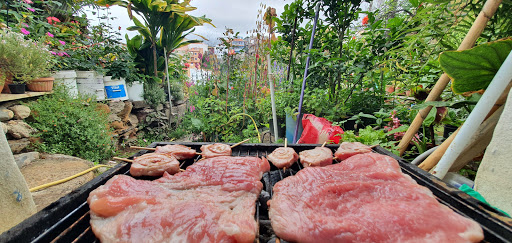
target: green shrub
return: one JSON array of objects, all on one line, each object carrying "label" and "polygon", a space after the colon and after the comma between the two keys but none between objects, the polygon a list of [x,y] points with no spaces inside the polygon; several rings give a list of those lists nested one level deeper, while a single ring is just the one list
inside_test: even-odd
[{"label": "green shrub", "polygon": [[29,122],[31,126],[39,131],[38,136],[43,140],[37,146],[40,151],[50,153],[60,153],[79,157],[91,161],[98,162],[110,158],[113,153],[113,143],[111,137],[111,131],[108,125],[107,114],[97,108],[97,103],[86,97],[73,98],[69,97],[64,89],[60,87],[56,87],[54,93],[39,99],[28,104],[33,113],[32,120]]}]

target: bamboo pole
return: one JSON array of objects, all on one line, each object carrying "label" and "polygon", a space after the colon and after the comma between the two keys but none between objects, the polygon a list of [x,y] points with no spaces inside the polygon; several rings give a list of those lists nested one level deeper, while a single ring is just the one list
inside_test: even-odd
[{"label": "bamboo pole", "polygon": [[136,149],[145,150],[152,151],[156,151],[156,148],[141,147],[137,146],[130,146],[130,149]]},{"label": "bamboo pole", "polygon": [[[487,0],[482,10],[479,14],[466,36],[457,50],[465,50],[473,47],[476,41],[486,27],[487,23],[494,14],[503,0]],[[417,115],[402,139],[398,145],[400,154],[401,157],[407,149],[410,142],[420,127],[432,108],[432,106],[429,106],[419,111]],[[425,101],[434,101],[438,99],[450,80],[450,79],[445,72],[439,79]]]},{"label": "bamboo pole", "polygon": [[[460,130],[460,126],[455,132],[450,135],[448,139],[447,139],[430,155],[421,163],[418,167],[424,170],[428,171],[435,167],[443,155],[446,151],[446,150]],[[507,98],[509,91],[512,87],[512,81],[504,91],[485,119],[486,122],[505,102]]]}]

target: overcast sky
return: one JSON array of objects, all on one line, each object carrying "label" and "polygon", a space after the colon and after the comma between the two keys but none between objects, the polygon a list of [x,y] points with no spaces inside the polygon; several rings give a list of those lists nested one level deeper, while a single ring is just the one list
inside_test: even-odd
[{"label": "overcast sky", "polygon": [[[211,40],[207,43],[212,43],[219,37],[221,37],[226,27],[232,28],[235,32],[240,32],[240,36],[246,36],[246,32],[256,28],[256,24],[258,12],[261,8],[260,4],[264,4],[276,8],[277,14],[280,15],[284,8],[285,4],[293,2],[292,0],[192,0],[190,4],[198,9],[189,13],[194,16],[205,16],[211,19],[216,28],[209,25],[196,28],[196,33]],[[109,8],[111,16],[118,18],[110,22],[114,29],[121,27],[122,36],[126,33],[130,36],[136,35],[136,31],[126,31],[126,27],[134,25],[128,17],[126,9],[117,6],[113,6]],[[92,23],[97,25],[98,21],[97,15],[92,15],[89,8],[88,16]],[[99,14],[107,13],[105,9],[102,9]]]}]

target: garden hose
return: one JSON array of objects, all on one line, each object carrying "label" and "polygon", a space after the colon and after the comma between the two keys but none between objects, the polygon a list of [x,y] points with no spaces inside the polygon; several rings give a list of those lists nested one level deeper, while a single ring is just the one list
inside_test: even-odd
[{"label": "garden hose", "polygon": [[259,143],[261,143],[262,142],[260,134],[258,128],[254,119],[249,115],[245,113],[239,113],[234,115],[233,115],[225,125],[230,122],[231,122],[231,121],[235,116],[242,115],[248,116],[252,121],[255,127],[256,132],[257,132]]},{"label": "garden hose", "polygon": [[30,192],[32,192],[47,188],[48,187],[54,186],[68,181],[75,178],[83,175],[89,173],[89,172],[101,167],[109,167],[111,168],[113,166],[103,165],[99,165],[95,166],[86,170],[74,175],[60,180],[45,184],[29,189]]}]

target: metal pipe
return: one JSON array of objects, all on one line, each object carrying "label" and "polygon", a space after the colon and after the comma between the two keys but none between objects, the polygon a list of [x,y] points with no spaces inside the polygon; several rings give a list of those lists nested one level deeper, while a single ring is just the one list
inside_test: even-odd
[{"label": "metal pipe", "polygon": [[270,70],[271,70],[271,65],[270,54],[267,54],[268,68],[268,76],[270,89],[271,95],[271,101],[273,120],[273,128],[274,132],[275,142],[277,142],[278,138],[277,118],[276,111],[275,98],[275,94],[274,85]]},{"label": "metal pipe", "polygon": [[504,90],[512,80],[512,50],[505,60],[489,85],[475,107],[461,127],[457,135],[452,142],[434,170],[433,170],[432,174],[441,179],[443,179],[446,174],[456,160],[468,144],[480,125],[484,120],[486,116],[499,98]]},{"label": "metal pipe", "polygon": [[169,106],[170,107],[169,114],[169,118],[168,116],[169,122],[169,128],[171,127],[171,123],[172,109],[172,97],[170,89],[170,82],[168,68],[168,57],[165,46],[164,48],[165,61],[166,69],[166,75],[168,87]]},{"label": "metal pipe", "polygon": [[[297,122],[293,139],[293,143],[296,143],[297,141],[298,132],[301,120],[302,114],[302,107],[305,88],[309,65],[310,59],[310,53],[308,53],[304,74],[302,86],[300,99],[299,104],[297,119]],[[313,47],[314,37],[316,30],[317,21],[319,16],[320,3],[317,3],[316,7],[315,8],[315,15],[313,27],[311,36],[308,50],[311,50]]]}]

